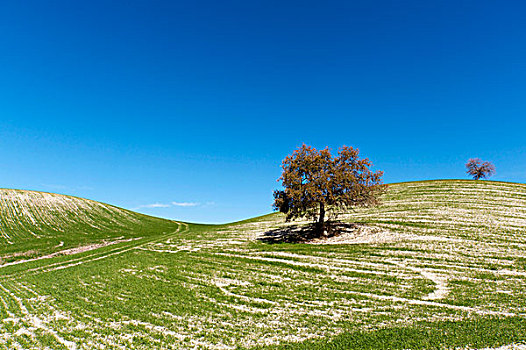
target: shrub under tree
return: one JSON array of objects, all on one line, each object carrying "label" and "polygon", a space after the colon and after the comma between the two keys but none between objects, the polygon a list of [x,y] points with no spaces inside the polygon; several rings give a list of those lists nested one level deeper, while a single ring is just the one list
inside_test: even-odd
[{"label": "shrub under tree", "polygon": [[274,190],[274,209],[286,214],[287,221],[302,217],[307,217],[316,221],[316,231],[319,236],[324,235],[326,217],[328,213],[335,215],[339,212],[358,206],[367,206],[377,204],[379,195],[384,191],[385,187],[382,183],[383,172],[379,171],[373,172],[369,169],[372,165],[368,158],[360,159],[359,150],[352,147],[343,146],[338,152],[337,156],[333,157],[329,149],[318,150],[309,146],[303,145],[282,161],[283,172],[278,181],[282,182],[283,190]]}]

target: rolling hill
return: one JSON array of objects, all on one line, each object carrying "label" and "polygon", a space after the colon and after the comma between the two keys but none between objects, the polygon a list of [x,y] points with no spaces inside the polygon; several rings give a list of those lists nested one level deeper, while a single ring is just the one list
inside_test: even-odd
[{"label": "rolling hill", "polygon": [[508,183],[446,180],[391,184],[379,207],[358,209],[342,216],[349,225],[341,236],[304,243],[278,243],[286,232],[292,232],[305,223],[286,223],[279,213],[224,225],[199,225],[155,218],[93,201],[55,194],[3,189],[0,193],[0,348],[127,349],[239,349],[250,348],[317,349],[478,348],[516,345],[526,341],[526,185]]},{"label": "rolling hill", "polygon": [[106,204],[85,199],[49,193],[31,191],[0,189],[0,257],[5,261],[18,259],[29,256],[41,255],[55,251],[59,248],[63,249],[91,243],[100,243],[106,240],[115,240],[119,238],[126,238],[145,237],[174,230],[177,225],[170,221],[147,216]]}]

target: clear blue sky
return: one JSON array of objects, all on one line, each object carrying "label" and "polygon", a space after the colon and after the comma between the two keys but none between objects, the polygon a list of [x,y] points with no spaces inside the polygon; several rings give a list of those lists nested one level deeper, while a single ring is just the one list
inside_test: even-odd
[{"label": "clear blue sky", "polygon": [[385,175],[385,182],[446,178],[466,178],[464,164],[470,156],[493,161],[498,169],[494,180],[526,182],[526,2],[517,1],[157,1],[17,1],[0,2],[0,187],[29,189],[77,195],[158,216],[201,222],[225,222],[271,212],[272,190],[277,188],[281,160],[303,143],[336,149],[343,144],[358,147]]}]

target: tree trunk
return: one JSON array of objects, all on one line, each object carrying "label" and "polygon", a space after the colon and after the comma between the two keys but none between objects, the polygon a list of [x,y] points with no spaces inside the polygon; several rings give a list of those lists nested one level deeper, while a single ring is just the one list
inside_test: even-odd
[{"label": "tree trunk", "polygon": [[325,234],[325,221],[324,223],[325,215],[325,207],[324,203],[320,203],[320,211],[318,221],[316,225],[318,235],[320,236],[324,236]]}]

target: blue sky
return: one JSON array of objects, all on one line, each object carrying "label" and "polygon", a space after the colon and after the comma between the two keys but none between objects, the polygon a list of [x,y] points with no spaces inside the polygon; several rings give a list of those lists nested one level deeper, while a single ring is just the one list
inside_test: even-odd
[{"label": "blue sky", "polygon": [[493,161],[497,169],[495,180],[526,182],[526,26],[524,19],[526,4],[518,1],[418,1],[107,1],[3,1],[0,6],[0,187],[29,189],[70,194],[106,202],[153,215],[198,222],[226,222],[271,212],[272,190],[277,188],[281,160],[303,143],[318,147],[356,146],[384,173],[385,182],[448,178],[466,178],[464,164],[471,156]]}]

